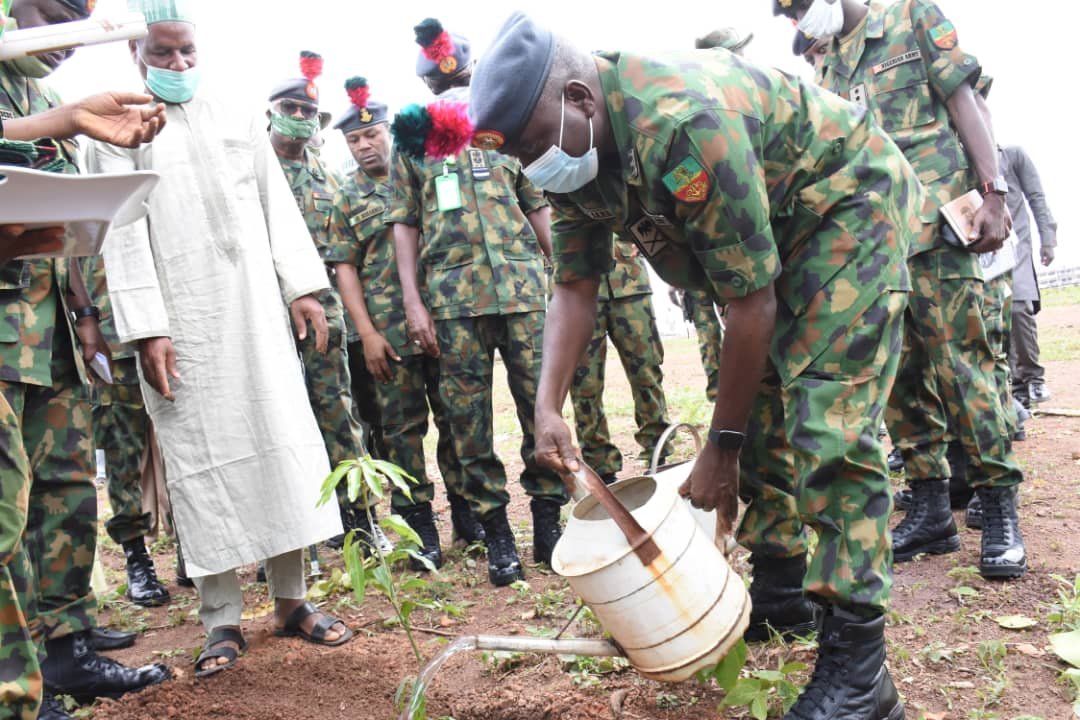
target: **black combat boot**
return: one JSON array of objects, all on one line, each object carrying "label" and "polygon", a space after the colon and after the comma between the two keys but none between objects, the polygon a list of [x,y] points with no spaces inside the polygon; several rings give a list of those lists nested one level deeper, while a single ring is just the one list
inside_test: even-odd
[{"label": "black combat boot", "polygon": [[1020,531],[1016,507],[1016,493],[1014,487],[981,487],[976,490],[982,506],[982,537],[980,563],[979,567],[981,575],[986,578],[1014,578],[1024,575],[1027,569],[1026,553],[1023,538]]},{"label": "black combat boot", "polygon": [[932,479],[912,482],[912,505],[904,518],[892,532],[894,557],[895,562],[909,561],[918,554],[944,554],[960,550],[960,541],[956,525],[949,506],[948,480],[943,479]]},{"label": "black combat boot", "polygon": [[43,696],[43,700],[36,720],[71,720],[72,716],[67,712],[62,702],[54,695],[46,690]]},{"label": "black combat boot", "polygon": [[751,553],[750,562],[753,567],[753,576],[749,591],[752,604],[749,628],[743,637],[749,642],[764,642],[770,640],[770,629],[786,639],[796,636],[806,636],[816,629],[820,618],[821,607],[806,597],[803,591],[803,582],[807,566],[807,559],[805,554],[790,558],[771,558]]},{"label": "black combat boot", "polygon": [[[442,566],[443,561],[438,530],[436,526],[430,502],[415,504],[398,511],[409,525],[421,538],[422,546],[417,552],[437,569]],[[415,571],[428,571],[430,568],[418,559],[410,556],[409,563],[410,568]]]},{"label": "black combat boot", "polygon": [[95,652],[116,650],[128,648],[134,646],[136,639],[136,633],[120,631],[102,627],[95,627],[89,631],[89,642],[91,647]]},{"label": "black combat boot", "polygon": [[155,607],[163,605],[170,601],[170,594],[163,584],[158,579],[153,561],[148,552],[143,537],[139,537],[121,544],[125,553],[128,584],[127,582],[127,596],[134,604],[145,607]]},{"label": "black combat boot", "polygon": [[884,615],[866,619],[836,607],[829,607],[820,629],[817,662],[811,679],[794,705],[785,716],[783,720],[903,720],[904,709],[885,663]]},{"label": "black combat boot", "polygon": [[507,518],[505,506],[480,519],[485,531],[485,543],[487,548],[489,581],[497,587],[505,586],[525,578],[516,548],[514,537]]},{"label": "black combat boot", "polygon": [[904,470],[904,463],[900,449],[898,447],[894,447],[887,455],[887,467],[890,472],[899,472]]},{"label": "black combat boot", "polygon": [[983,512],[982,503],[977,493],[972,498],[967,507],[965,514],[965,525],[971,529],[982,529],[983,525]]},{"label": "black combat boot", "polygon": [[452,531],[452,540],[461,540],[467,544],[484,541],[485,535],[483,527],[478,521],[467,499],[463,496],[452,493],[447,494],[451,511]]},{"label": "black combat boot", "polygon": [[[954,510],[965,509],[974,495],[974,489],[967,483],[967,456],[960,441],[953,441],[948,444],[947,451],[947,459],[953,474],[949,480],[949,487],[950,507]],[[896,509],[906,511],[911,508],[911,490],[901,490],[894,495],[894,504]]]},{"label": "black combat boot", "polygon": [[55,695],[71,695],[78,703],[85,703],[100,697],[117,698],[127,693],[141,690],[169,679],[172,675],[166,666],[156,663],[133,669],[94,652],[89,645],[88,631],[45,641],[46,657],[41,666],[46,691]]},{"label": "black combat boot", "polygon": [[552,554],[562,534],[562,529],[560,520],[561,504],[557,501],[545,498],[532,498],[530,502],[533,519],[533,562],[551,564]]}]

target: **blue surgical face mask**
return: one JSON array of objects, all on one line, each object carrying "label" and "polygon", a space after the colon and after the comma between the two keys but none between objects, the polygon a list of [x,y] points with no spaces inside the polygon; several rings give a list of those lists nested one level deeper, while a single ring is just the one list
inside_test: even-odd
[{"label": "blue surgical face mask", "polygon": [[201,78],[201,73],[197,65],[184,71],[175,71],[152,66],[143,59],[147,69],[146,84],[151,93],[167,103],[178,104],[185,103],[192,99],[199,85]]},{"label": "blue surgical face mask", "polygon": [[541,189],[556,193],[568,193],[580,189],[597,177],[599,168],[598,153],[593,141],[593,120],[589,117],[589,151],[581,157],[570,156],[562,149],[565,120],[565,93],[562,99],[559,144],[551,147],[541,156],[524,168],[524,174]]}]

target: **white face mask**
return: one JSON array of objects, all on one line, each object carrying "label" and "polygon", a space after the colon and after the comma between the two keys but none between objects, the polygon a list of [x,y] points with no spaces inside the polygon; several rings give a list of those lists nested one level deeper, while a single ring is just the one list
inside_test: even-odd
[{"label": "white face mask", "polygon": [[843,26],[844,16],[841,0],[814,0],[809,9],[798,23],[797,27],[807,36],[816,39],[821,39],[839,34]]},{"label": "white face mask", "polygon": [[565,119],[565,93],[562,99],[559,145],[551,147],[541,156],[524,168],[524,174],[541,189],[556,193],[567,193],[575,191],[586,185],[597,177],[599,167],[597,150],[593,142],[593,122],[589,117],[589,140],[590,150],[582,157],[574,157],[567,154],[562,148]]}]

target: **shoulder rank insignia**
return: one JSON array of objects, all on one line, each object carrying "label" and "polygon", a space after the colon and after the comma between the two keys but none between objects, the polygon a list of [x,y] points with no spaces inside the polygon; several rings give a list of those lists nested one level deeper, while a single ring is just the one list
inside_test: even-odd
[{"label": "shoulder rank insignia", "polygon": [[958,40],[956,29],[950,21],[946,20],[938,25],[930,29],[929,34],[934,45],[939,48],[945,50],[951,50],[957,46]]},{"label": "shoulder rank insignia", "polygon": [[710,189],[711,182],[709,176],[697,160],[692,157],[687,157],[677,166],[663,177],[663,182],[676,199],[688,203],[695,203],[702,202],[707,199]]}]

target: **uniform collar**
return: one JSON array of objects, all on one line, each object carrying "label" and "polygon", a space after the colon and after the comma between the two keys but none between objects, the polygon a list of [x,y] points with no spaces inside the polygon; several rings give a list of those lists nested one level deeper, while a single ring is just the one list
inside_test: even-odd
[{"label": "uniform collar", "polygon": [[853,76],[865,51],[866,41],[872,39],[881,39],[884,35],[886,12],[885,4],[875,0],[869,4],[868,13],[859,27],[852,31],[855,35],[842,49],[842,38],[833,38],[831,42],[831,52],[824,63],[834,71],[848,79]]},{"label": "uniform collar", "polygon": [[617,63],[619,58],[619,53],[594,55],[603,92],[608,121],[613,133],[621,166],[623,179],[627,185],[640,186],[642,182],[639,159],[631,136],[629,119],[625,110],[625,100],[621,87]]},{"label": "uniform collar", "polygon": [[389,178],[385,181],[379,181],[366,174],[359,166],[353,174],[353,181],[355,185],[356,194],[361,197],[367,197],[373,194],[385,195],[389,188]]}]

